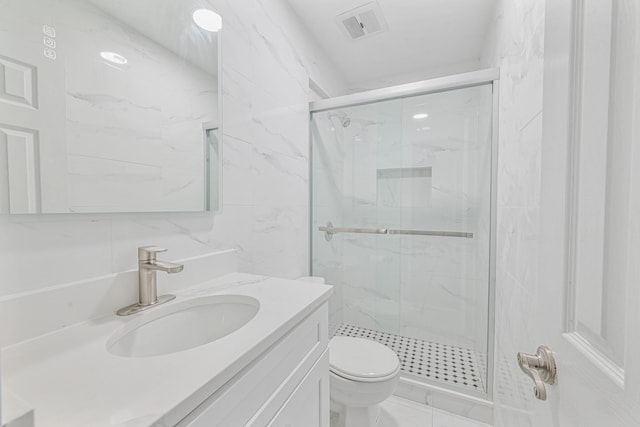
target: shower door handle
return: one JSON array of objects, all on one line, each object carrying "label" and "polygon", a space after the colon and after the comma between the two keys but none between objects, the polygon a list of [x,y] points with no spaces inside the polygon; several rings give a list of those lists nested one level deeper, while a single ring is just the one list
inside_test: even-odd
[{"label": "shower door handle", "polygon": [[557,367],[553,353],[549,347],[543,346],[539,346],[535,355],[523,353],[518,353],[517,358],[519,366],[524,373],[534,381],[534,394],[537,399],[545,401],[547,396],[546,392],[545,383],[551,385],[555,383],[557,376]]},{"label": "shower door handle", "polygon": [[330,242],[334,234],[339,233],[348,233],[371,234],[388,234],[388,229],[382,228],[377,229],[371,228],[363,228],[341,227],[334,227],[332,222],[328,222],[325,226],[320,226],[317,230],[325,232],[325,239]]}]

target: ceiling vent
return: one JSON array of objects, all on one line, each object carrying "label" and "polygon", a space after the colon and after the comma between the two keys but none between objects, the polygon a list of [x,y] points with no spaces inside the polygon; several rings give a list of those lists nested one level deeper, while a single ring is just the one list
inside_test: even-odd
[{"label": "ceiling vent", "polygon": [[337,16],[337,20],[340,26],[348,37],[352,39],[360,39],[377,34],[386,30],[387,26],[378,3],[376,2],[370,2],[343,13]]}]

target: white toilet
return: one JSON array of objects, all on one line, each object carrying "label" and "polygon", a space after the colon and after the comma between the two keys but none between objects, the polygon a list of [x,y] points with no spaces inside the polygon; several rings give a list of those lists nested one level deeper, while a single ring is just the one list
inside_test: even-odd
[{"label": "white toilet", "polygon": [[398,382],[400,371],[400,362],[396,354],[389,348],[377,342],[368,339],[338,336],[334,336],[329,343],[330,375],[330,396],[333,409],[340,413],[346,427],[372,427],[378,425],[379,415],[379,404],[392,394]]}]

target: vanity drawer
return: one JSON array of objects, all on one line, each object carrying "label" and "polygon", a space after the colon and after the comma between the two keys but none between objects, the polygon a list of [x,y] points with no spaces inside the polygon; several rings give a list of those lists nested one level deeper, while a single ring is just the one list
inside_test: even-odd
[{"label": "vanity drawer", "polygon": [[315,427],[329,427],[330,412],[329,407],[329,354],[327,349],[305,377],[267,425],[262,417],[257,422],[249,425],[257,427],[266,425],[270,427],[292,427],[296,426]]},{"label": "vanity drawer", "polygon": [[261,426],[267,425],[256,423],[266,417],[266,423],[271,419],[289,397],[311,369],[326,349],[328,344],[328,307],[326,302],[289,332],[261,356],[232,379],[219,390],[208,398],[177,425],[181,427],[206,427],[219,426],[229,427],[250,425]]}]

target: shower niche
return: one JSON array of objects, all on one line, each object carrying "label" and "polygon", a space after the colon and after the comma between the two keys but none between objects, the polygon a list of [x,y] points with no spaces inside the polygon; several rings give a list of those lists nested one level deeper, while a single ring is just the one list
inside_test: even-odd
[{"label": "shower niche", "polygon": [[377,181],[377,202],[378,206],[394,207],[414,207],[416,206],[427,207],[430,202],[432,190],[432,167],[413,167],[390,169],[378,169],[376,173]]}]

